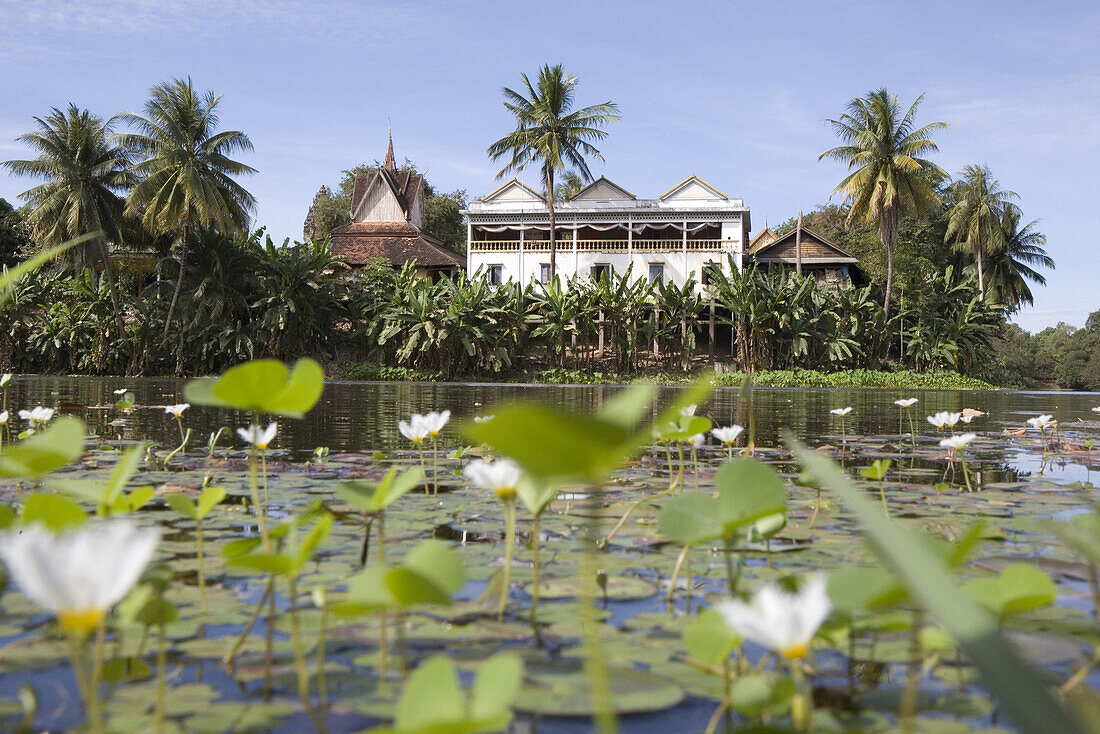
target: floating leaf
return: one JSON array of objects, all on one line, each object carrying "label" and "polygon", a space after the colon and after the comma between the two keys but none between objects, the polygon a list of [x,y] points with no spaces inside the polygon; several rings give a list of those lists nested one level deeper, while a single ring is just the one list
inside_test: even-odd
[{"label": "floating leaf", "polygon": [[80,420],[71,416],[64,416],[29,438],[5,447],[0,462],[0,476],[9,477],[22,477],[38,479],[48,473],[64,467],[79,458],[83,452],[85,437],[84,426]]}]

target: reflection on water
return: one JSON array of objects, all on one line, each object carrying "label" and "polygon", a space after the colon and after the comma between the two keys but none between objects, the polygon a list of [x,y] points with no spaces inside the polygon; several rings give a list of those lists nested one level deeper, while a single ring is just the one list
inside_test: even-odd
[{"label": "reflection on water", "polygon": [[[853,406],[843,428],[849,437],[908,436],[909,425],[903,410],[892,404],[900,397],[919,397],[919,401],[912,409],[917,435],[933,436],[936,432],[923,418],[935,411],[974,408],[988,413],[966,428],[990,435],[1024,427],[1026,418],[1042,413],[1053,413],[1067,432],[1079,421],[1094,421],[1100,397],[1097,393],[837,389],[759,388],[753,391],[758,446],[778,446],[784,428],[811,441],[841,441],[841,422],[828,411],[840,407]],[[302,421],[282,419],[276,446],[300,456],[326,445],[333,453],[407,448],[397,431],[397,422],[413,412],[448,409],[459,419],[492,412],[494,404],[521,399],[582,411],[594,410],[621,387],[605,386],[518,385],[506,384],[329,382],[318,406]],[[160,406],[182,401],[183,380],[161,378],[15,377],[8,390],[8,407],[15,410],[40,404],[78,415],[99,437],[177,443],[178,428]],[[1028,476],[1041,472],[1055,482],[1086,481],[1091,475],[1082,462],[1056,462],[1044,465],[1042,454],[1032,446],[1008,444],[1001,455],[985,457],[999,465],[986,466],[986,481],[1015,481],[1017,472]],[[711,416],[717,424],[748,423],[748,405],[736,388],[717,388],[699,412]],[[187,425],[196,429],[193,448],[221,426],[243,426],[248,418],[229,411],[194,407],[184,415]],[[135,393],[138,406],[119,426],[113,390],[127,387]],[[661,387],[657,407],[669,402],[681,387]]]}]

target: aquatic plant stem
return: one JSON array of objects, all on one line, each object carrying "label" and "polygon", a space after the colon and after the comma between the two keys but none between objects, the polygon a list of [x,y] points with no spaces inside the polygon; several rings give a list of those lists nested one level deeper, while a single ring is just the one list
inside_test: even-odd
[{"label": "aquatic plant stem", "polygon": [[970,481],[968,469],[967,464],[965,460],[963,452],[960,450],[959,454],[960,458],[960,462],[962,466],[964,478],[968,492],[973,492],[973,488]]},{"label": "aquatic plant stem", "polygon": [[[598,635],[594,601],[596,597],[597,576],[598,570],[596,560],[597,542],[599,538],[599,518],[597,513],[586,518],[586,537],[585,550],[580,568],[581,577],[580,582],[581,593],[579,598],[584,658],[584,670],[588,678],[594,707],[596,728],[599,734],[617,734],[617,721],[614,709],[609,674]],[[602,488],[598,483],[594,488],[594,494],[599,495]]]},{"label": "aquatic plant stem", "polygon": [[922,651],[920,639],[920,632],[923,625],[923,616],[922,611],[918,608],[913,610],[912,621],[910,657],[906,684],[901,698],[898,717],[903,731],[907,732],[911,730],[911,724],[916,712],[919,689],[920,672]]},{"label": "aquatic plant stem", "polygon": [[530,611],[530,620],[533,626],[536,619],[538,601],[539,603],[541,576],[540,551],[541,537],[540,539],[541,512],[534,514],[532,520],[532,532],[531,536],[533,569],[532,604]]},{"label": "aquatic plant stem", "polygon": [[[163,466],[166,471],[172,458],[184,451],[191,437],[191,430],[189,427],[182,439],[181,444],[168,454],[165,458]],[[181,425],[181,431],[182,429],[182,423]]]},{"label": "aquatic plant stem", "polygon": [[86,715],[89,727],[94,734],[103,734],[103,725],[98,698],[98,691],[92,687],[84,660],[83,650],[86,640],[84,636],[78,633],[68,633],[70,661],[77,684],[85,703]]},{"label": "aquatic plant stem", "polygon": [[812,689],[809,685],[800,665],[800,659],[788,660],[789,669],[796,686],[796,692],[791,701],[791,715],[792,723],[798,731],[810,733],[814,732],[813,696]]},{"label": "aquatic plant stem", "polygon": [[201,518],[196,518],[196,542],[197,564],[198,580],[200,599],[200,612],[201,616],[205,617],[207,610],[207,599],[206,595],[204,561],[205,557],[203,531]]},{"label": "aquatic plant stem", "polygon": [[732,557],[733,551],[729,538],[725,538],[723,546],[729,591],[731,597],[735,596],[741,572],[742,565],[740,561],[738,562],[735,575],[733,565],[733,561]]},{"label": "aquatic plant stem", "polygon": [[691,450],[691,456],[693,472],[694,491],[699,491],[699,476],[698,453],[694,443]]},{"label": "aquatic plant stem", "polygon": [[[388,674],[388,616],[384,609],[379,612],[380,625],[379,632],[379,652],[380,656],[379,673],[381,685],[385,687]],[[384,515],[378,514],[378,552],[379,564],[384,567],[386,563],[384,522]]]},{"label": "aquatic plant stem", "polygon": [[424,476],[424,491],[425,495],[431,494],[431,489],[426,468],[426,462],[424,454],[424,449],[422,443],[418,441],[418,455],[422,473]]},{"label": "aquatic plant stem", "polygon": [[912,412],[910,408],[906,408],[906,414],[908,418],[910,428],[910,432],[912,447],[915,452],[916,449],[915,434],[915,430],[913,421]]},{"label": "aquatic plant stem", "polygon": [[[686,560],[691,547],[690,545],[685,545],[681,551],[674,566],[673,573],[670,579],[666,599],[670,604],[674,594],[676,582],[677,581],[681,570]],[[688,588],[689,600],[691,591],[690,583]]]},{"label": "aquatic plant stem", "polygon": [[889,517],[889,512],[887,498],[885,492],[886,479],[884,474],[879,484],[881,502],[885,516]]},{"label": "aquatic plant stem", "polygon": [[507,605],[510,587],[510,583],[516,526],[516,509],[514,496],[503,498],[504,505],[505,527],[505,553],[503,571],[503,583],[498,608],[498,618],[503,621]]},{"label": "aquatic plant stem", "polygon": [[682,442],[677,441],[678,467],[677,479],[678,489],[678,494],[682,494],[684,477],[684,463],[683,446]]},{"label": "aquatic plant stem", "polygon": [[323,722],[318,716],[312,705],[309,690],[309,674],[306,665],[305,653],[302,643],[297,600],[298,602],[297,576],[291,572],[288,578],[291,632],[291,639],[297,675],[297,682],[298,694],[303,706],[313,720],[317,731],[323,731]]},{"label": "aquatic plant stem", "polygon": [[438,496],[438,441],[437,437],[434,433],[432,436],[432,461],[433,471],[432,475],[433,479],[433,496]]},{"label": "aquatic plant stem", "polygon": [[327,684],[325,669],[326,661],[326,637],[328,621],[328,605],[326,600],[320,605],[321,619],[317,645],[317,671],[319,702],[319,706],[323,714],[328,705]]},{"label": "aquatic plant stem", "polygon": [[162,734],[164,726],[167,692],[167,643],[165,631],[165,624],[162,616],[158,621],[158,634],[156,658],[157,662],[157,671],[155,701],[155,730],[157,734]]},{"label": "aquatic plant stem", "polygon": [[274,593],[273,580],[273,576],[269,574],[265,591],[255,608],[252,615],[234,644],[222,659],[223,665],[230,665],[240,648],[248,637],[251,631],[259,617],[269,596]]}]

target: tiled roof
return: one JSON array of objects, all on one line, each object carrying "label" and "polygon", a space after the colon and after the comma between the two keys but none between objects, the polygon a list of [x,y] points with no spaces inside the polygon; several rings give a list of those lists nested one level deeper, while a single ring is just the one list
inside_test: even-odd
[{"label": "tiled roof", "polygon": [[463,258],[445,247],[440,240],[412,225],[404,222],[356,222],[333,230],[330,234],[333,252],[344,257],[349,265],[364,265],[371,259],[380,257],[389,260],[396,268],[410,260],[416,260],[419,265],[425,267],[466,267]]}]

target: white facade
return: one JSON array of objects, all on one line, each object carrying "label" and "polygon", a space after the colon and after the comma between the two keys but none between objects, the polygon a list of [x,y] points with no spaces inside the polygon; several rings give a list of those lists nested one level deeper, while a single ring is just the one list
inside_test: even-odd
[{"label": "white facade", "polygon": [[[704,265],[712,262],[728,273],[730,254],[739,269],[742,265],[750,228],[749,211],[741,199],[731,198],[692,175],[657,199],[641,199],[602,177],[568,200],[556,204],[557,275],[564,280],[576,275],[590,279],[606,268],[621,276],[632,266],[632,278],[659,277],[682,286],[691,272],[700,283]],[[514,179],[491,194],[471,203],[464,213],[468,219],[467,264],[471,274],[481,269],[488,278],[519,281],[544,280],[549,266],[549,215],[543,197]]]}]

